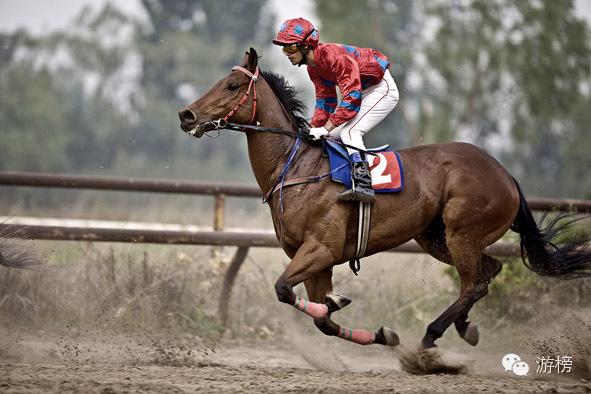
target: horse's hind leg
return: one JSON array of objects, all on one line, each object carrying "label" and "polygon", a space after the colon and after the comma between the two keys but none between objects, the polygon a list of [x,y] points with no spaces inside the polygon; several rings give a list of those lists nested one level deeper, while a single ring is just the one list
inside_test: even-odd
[{"label": "horse's hind leg", "polygon": [[449,252],[460,278],[461,286],[460,294],[459,298],[434,321],[427,327],[427,331],[422,340],[422,346],[425,348],[430,348],[435,346],[435,341],[440,338],[448,327],[457,320],[460,325],[466,320],[469,311],[474,304],[488,292],[488,278],[483,275],[482,264],[483,262],[481,250],[476,246],[477,242],[471,242],[462,235],[458,234],[447,238],[447,244]]},{"label": "horse's hind leg", "polygon": [[[430,255],[438,260],[447,264],[454,265],[453,259],[446,243],[445,226],[441,218],[435,221],[426,231],[415,238],[421,247]],[[477,344],[479,339],[479,335],[477,325],[471,322],[467,321],[469,312],[471,308],[471,305],[453,321],[458,334],[468,343],[473,346]],[[485,279],[487,284],[501,271],[502,265],[500,261],[488,255],[482,255],[480,265],[482,268],[481,274]]]},{"label": "horse's hind leg", "polygon": [[[460,336],[468,343],[473,346],[477,345],[479,338],[478,327],[473,323],[467,321],[470,308],[467,311],[454,320],[455,327]],[[483,270],[482,275],[488,285],[500,272],[502,268],[502,263],[495,258],[483,254],[481,260],[481,265]]]}]

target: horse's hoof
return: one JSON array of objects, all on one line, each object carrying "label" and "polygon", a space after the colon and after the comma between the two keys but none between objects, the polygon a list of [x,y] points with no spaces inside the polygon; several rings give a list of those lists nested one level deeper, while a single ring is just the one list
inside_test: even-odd
[{"label": "horse's hoof", "polygon": [[385,344],[383,345],[394,347],[399,345],[400,341],[399,337],[395,331],[391,328],[382,326],[378,331],[376,337],[380,339],[375,343]]},{"label": "horse's hoof", "polygon": [[469,322],[467,327],[462,337],[467,343],[473,346],[477,346],[479,339],[479,333],[477,325],[471,322]]},{"label": "horse's hoof", "polygon": [[335,312],[345,307],[351,303],[351,300],[346,297],[340,295],[333,294],[325,296],[325,303],[328,308],[328,314]]}]

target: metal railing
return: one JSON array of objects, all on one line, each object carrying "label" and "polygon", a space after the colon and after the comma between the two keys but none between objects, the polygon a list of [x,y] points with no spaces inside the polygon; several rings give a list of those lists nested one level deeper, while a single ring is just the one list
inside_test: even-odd
[{"label": "metal railing", "polygon": [[[262,193],[257,186],[249,184],[225,182],[207,182],[172,180],[152,178],[140,178],[105,176],[97,176],[62,174],[32,173],[22,172],[0,171],[0,185],[17,186],[44,187],[125,191],[193,194],[221,196],[244,197],[262,197]],[[564,211],[591,212],[591,200],[542,198],[530,196],[527,200],[531,209],[542,211],[556,210]]]}]

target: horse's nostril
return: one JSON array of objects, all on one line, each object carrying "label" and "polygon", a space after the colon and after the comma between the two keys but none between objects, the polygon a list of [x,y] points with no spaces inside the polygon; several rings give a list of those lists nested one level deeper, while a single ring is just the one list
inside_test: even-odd
[{"label": "horse's nostril", "polygon": [[196,119],[196,115],[189,109],[185,109],[179,112],[179,117],[181,121],[188,122],[194,122]]}]

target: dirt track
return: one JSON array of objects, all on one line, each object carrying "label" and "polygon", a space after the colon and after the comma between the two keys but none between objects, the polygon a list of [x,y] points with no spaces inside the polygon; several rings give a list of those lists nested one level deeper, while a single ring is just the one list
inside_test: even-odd
[{"label": "dirt track", "polygon": [[414,376],[396,372],[359,372],[355,373],[311,371],[303,368],[275,367],[263,367],[254,365],[232,366],[222,364],[214,366],[192,367],[164,367],[160,366],[124,367],[108,364],[77,366],[62,364],[1,364],[0,369],[3,375],[0,379],[0,390],[5,393],[64,392],[143,392],[166,393],[205,392],[321,392],[325,393],[344,392],[456,393],[461,392],[471,393],[484,391],[502,393],[586,393],[591,392],[590,384],[573,384],[550,382],[536,382],[514,379],[500,379],[484,377],[435,375],[431,376]]},{"label": "dirt track", "polygon": [[591,384],[583,379],[555,380],[537,380],[533,374],[525,378],[513,377],[499,369],[485,374],[479,371],[466,375],[411,375],[401,371],[392,351],[379,347],[362,348],[323,342],[313,343],[308,342],[275,344],[268,340],[241,344],[235,342],[211,343],[194,339],[147,337],[91,338],[48,337],[43,339],[4,338],[0,344],[0,393],[53,393],[122,392],[132,393],[251,392],[359,392],[442,393],[475,392],[521,393],[540,392],[569,393],[591,393]]},{"label": "dirt track", "polygon": [[[482,324],[481,343],[476,347],[469,347],[453,330],[437,343],[451,355],[461,357],[470,368],[465,375],[412,375],[402,371],[395,352],[388,348],[376,345],[364,347],[321,335],[307,318],[277,303],[269,302],[274,272],[260,271],[254,260],[242,275],[243,285],[236,288],[233,332],[218,340],[209,340],[190,335],[170,334],[166,324],[170,310],[181,310],[183,303],[157,297],[177,288],[175,282],[157,292],[156,285],[169,283],[159,279],[185,277],[199,279],[187,286],[196,292],[168,298],[194,303],[213,290],[200,283],[214,273],[203,269],[204,265],[186,263],[193,271],[170,265],[156,266],[147,271],[147,276],[154,279],[137,292],[124,293],[120,299],[112,297],[116,290],[127,289],[130,283],[143,283],[142,271],[129,271],[126,264],[112,267],[120,280],[114,281],[97,268],[104,268],[102,261],[67,271],[52,271],[36,276],[29,272],[7,275],[3,283],[12,285],[12,300],[43,306],[53,314],[17,309],[12,318],[0,319],[0,393],[141,393],[228,392],[232,393],[313,392],[473,393],[478,392],[509,393],[591,393],[591,357],[581,372],[567,376],[536,374],[536,356],[579,353],[589,358],[589,317],[584,310],[577,314],[546,306],[538,324],[511,325],[515,330],[502,330]],[[401,256],[394,269],[387,271],[385,265],[365,265],[363,278],[348,283],[349,272],[336,278],[359,302],[338,316],[343,323],[358,322],[369,325],[372,318],[384,311],[388,300],[411,295],[420,300],[425,296],[410,290],[418,285],[433,288],[436,282],[447,278],[424,261],[422,271],[412,271]],[[530,364],[528,377],[518,377],[502,368],[500,361],[505,353],[518,353]],[[425,326],[418,321],[419,328],[397,327],[404,346],[412,350],[411,342],[420,340]],[[150,318],[125,320],[120,318],[131,304]],[[47,319],[46,326],[38,322],[25,332],[27,317],[35,321],[41,315]],[[404,322],[406,314],[398,312],[386,320]],[[408,314],[423,320],[421,308],[413,308]],[[371,281],[377,275],[385,279],[377,284]],[[371,299],[376,309],[365,310]],[[190,324],[175,332],[189,332]],[[62,308],[69,308],[66,313],[59,313]]]}]

